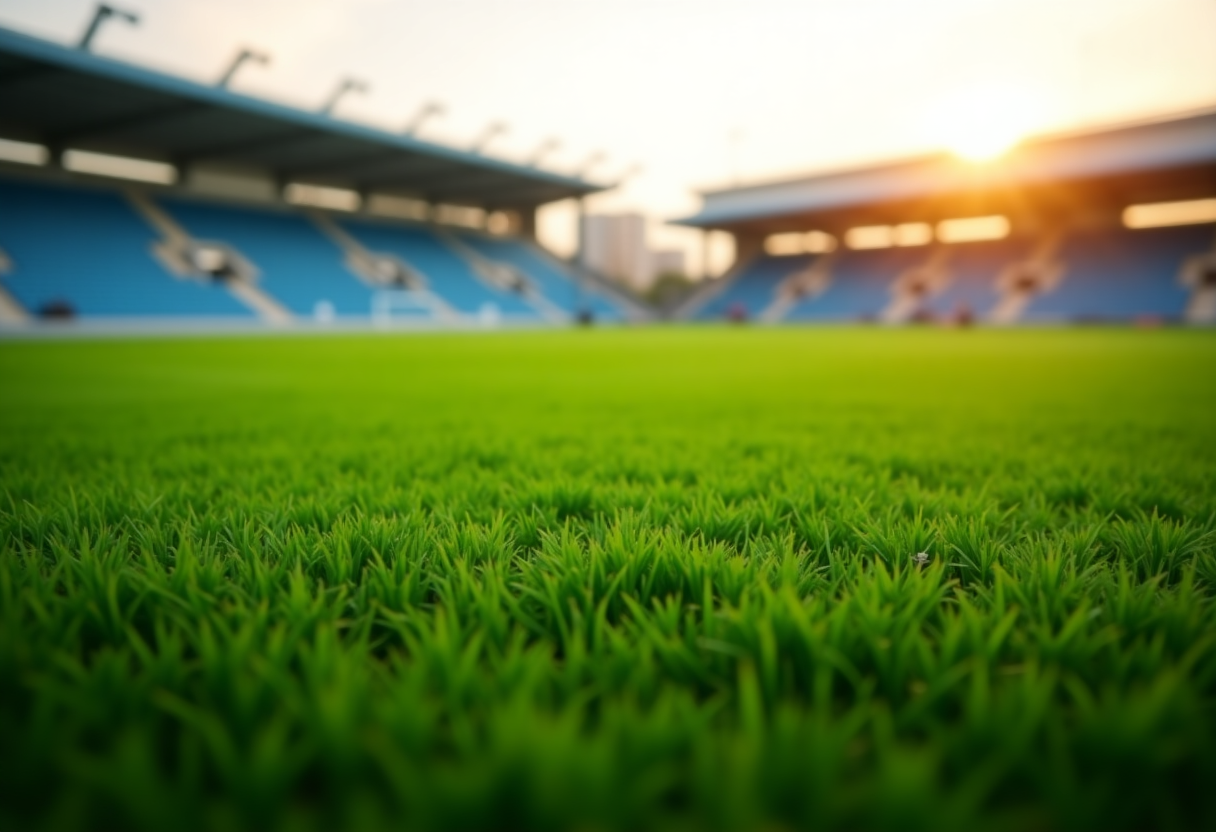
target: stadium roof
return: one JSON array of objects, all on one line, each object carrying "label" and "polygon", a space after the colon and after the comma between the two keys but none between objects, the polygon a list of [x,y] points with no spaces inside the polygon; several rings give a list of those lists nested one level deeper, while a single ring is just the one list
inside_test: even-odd
[{"label": "stadium roof", "polygon": [[1004,197],[1015,199],[1052,185],[1121,181],[1126,186],[1107,193],[1115,199],[1144,191],[1144,182],[1152,181],[1160,193],[1181,198],[1194,194],[1216,195],[1216,109],[1179,117],[1096,130],[1028,139],[999,159],[986,163],[968,162],[946,152],[913,159],[745,187],[705,192],[700,213],[674,222],[694,227],[731,229],[780,227],[782,219],[821,219],[861,214],[878,206],[931,208],[944,200],[982,196],[990,201]]},{"label": "stadium roof", "polygon": [[55,150],[69,147],[142,157],[187,166],[200,163],[233,165],[258,169],[279,179],[415,196],[435,201],[498,207],[529,206],[604,190],[603,185],[440,145],[174,77],[0,28],[0,137],[38,142]]}]

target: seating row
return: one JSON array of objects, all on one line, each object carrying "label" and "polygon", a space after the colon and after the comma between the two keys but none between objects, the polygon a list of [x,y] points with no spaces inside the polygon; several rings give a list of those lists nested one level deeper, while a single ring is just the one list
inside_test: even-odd
[{"label": "seating row", "polygon": [[[65,313],[87,318],[192,317],[254,318],[256,313],[221,282],[173,275],[153,254],[163,235],[121,191],[37,181],[0,179],[0,246],[8,266],[0,276],[0,286],[31,315]],[[562,263],[523,239],[490,237],[473,231],[441,232],[431,226],[352,215],[336,222],[341,232],[366,252],[391,257],[407,266],[455,314],[475,315],[489,308],[506,319],[539,320],[544,312],[527,295],[535,293],[571,316],[587,309],[599,319],[620,319],[627,313],[617,299],[583,285]],[[320,310],[340,318],[369,317],[376,293],[383,289],[349,269],[347,253],[305,213],[286,207],[235,205],[167,196],[154,198],[150,205],[193,240],[234,252],[252,268],[257,289],[292,316],[313,316]],[[485,280],[459,249],[462,242],[491,262],[510,267],[530,289]]]},{"label": "seating row", "polygon": [[[1216,262],[1216,227],[1208,224],[1165,228],[1085,230],[1069,233],[1048,257],[1055,276],[1029,289],[1001,277],[1019,264],[1033,260],[1037,240],[1018,238],[926,248],[920,247],[840,252],[828,256],[826,289],[810,293],[781,309],[781,319],[795,321],[852,321],[881,319],[900,293],[909,291],[908,276],[918,270],[926,272],[922,295],[914,297],[909,318],[939,319],[962,315],[981,320],[988,318],[1012,291],[1026,291],[1027,301],[1019,306],[1018,320],[1031,322],[1123,321],[1144,318],[1182,320],[1193,292],[1200,287],[1185,284],[1183,272],[1187,263],[1206,255]],[[815,258],[809,255],[777,256],[760,256],[739,270],[729,284],[689,315],[695,319],[758,318],[778,305],[782,284],[809,269]]]}]

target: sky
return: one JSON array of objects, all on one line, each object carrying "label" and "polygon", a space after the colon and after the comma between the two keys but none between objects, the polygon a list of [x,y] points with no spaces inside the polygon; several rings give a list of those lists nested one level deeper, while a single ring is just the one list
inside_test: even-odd
[{"label": "sky", "polygon": [[[237,50],[248,45],[272,56],[269,66],[245,66],[233,88],[307,108],[317,108],[344,75],[367,82],[370,91],[344,99],[337,115],[397,130],[427,101],[442,101],[448,112],[425,126],[424,138],[466,146],[491,122],[504,121],[510,128],[487,147],[488,154],[523,161],[550,138],[562,142],[543,164],[569,173],[600,152],[605,158],[589,171],[593,179],[614,180],[633,170],[622,188],[591,200],[592,211],[640,211],[651,217],[655,244],[685,248],[699,272],[700,235],[661,222],[697,210],[698,191],[979,144],[1004,144],[1020,135],[1087,127],[1216,105],[1216,0],[498,0],[114,0],[113,4],[141,14],[138,28],[111,21],[94,42],[98,53],[206,82],[214,81]],[[0,24],[62,43],[75,43],[91,15],[95,0],[0,0]],[[542,237],[558,251],[573,245],[573,212],[558,205],[542,216]],[[714,260],[728,256],[718,245]]]}]

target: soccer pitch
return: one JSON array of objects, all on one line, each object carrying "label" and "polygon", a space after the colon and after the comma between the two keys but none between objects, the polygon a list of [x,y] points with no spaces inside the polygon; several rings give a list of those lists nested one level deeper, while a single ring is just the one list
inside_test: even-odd
[{"label": "soccer pitch", "polygon": [[838,829],[949,830],[1196,829],[1216,825],[1216,342],[1213,332],[1112,330],[998,331],[659,328],[466,335],[283,337],[0,344],[0,826],[6,829]]}]

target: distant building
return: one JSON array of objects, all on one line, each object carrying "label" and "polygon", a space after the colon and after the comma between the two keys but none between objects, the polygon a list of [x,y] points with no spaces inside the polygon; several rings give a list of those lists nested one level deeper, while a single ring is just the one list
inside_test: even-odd
[{"label": "distant building", "polygon": [[582,235],[582,264],[588,268],[637,291],[644,291],[650,287],[658,275],[666,273],[684,273],[684,252],[677,250],[652,251],[647,244],[646,217],[635,213],[613,215],[588,215],[583,218]]},{"label": "distant building", "polygon": [[686,276],[685,252],[678,249],[666,249],[650,251],[652,281],[663,275],[677,275]]}]

